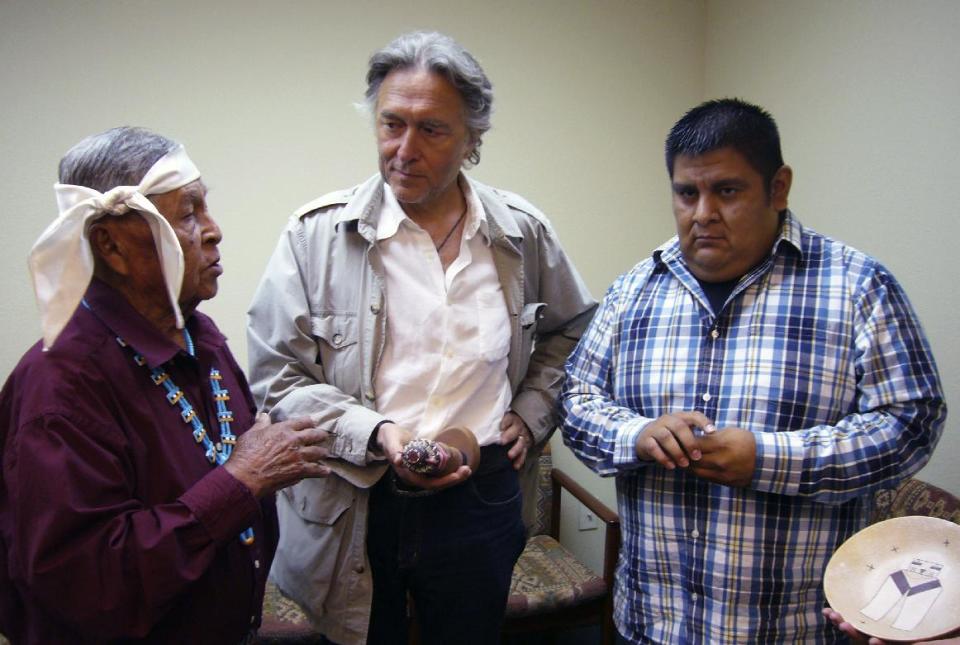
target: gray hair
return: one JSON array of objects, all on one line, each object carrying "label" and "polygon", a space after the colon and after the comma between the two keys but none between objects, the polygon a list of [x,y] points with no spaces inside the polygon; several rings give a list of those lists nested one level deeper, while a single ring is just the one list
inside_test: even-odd
[{"label": "gray hair", "polygon": [[87,137],[72,147],[61,160],[59,166],[59,179],[61,183],[84,186],[103,193],[117,186],[134,186],[138,184],[155,162],[178,146],[177,142],[143,128],[123,126]]},{"label": "gray hair", "polygon": [[371,114],[375,114],[375,106],[381,84],[389,73],[398,69],[418,68],[442,75],[456,88],[462,99],[465,107],[465,119],[474,147],[468,158],[468,162],[473,165],[479,164],[482,135],[490,129],[493,96],[491,83],[477,60],[450,37],[440,33],[419,31],[401,35],[371,56],[366,81],[365,104]]}]

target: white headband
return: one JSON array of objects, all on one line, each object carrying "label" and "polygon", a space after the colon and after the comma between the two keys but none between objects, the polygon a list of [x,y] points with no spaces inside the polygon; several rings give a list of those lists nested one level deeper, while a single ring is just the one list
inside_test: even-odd
[{"label": "white headband", "polygon": [[199,172],[181,144],[162,157],[150,168],[138,186],[118,186],[104,193],[82,186],[59,184],[54,185],[60,215],[41,235],[30,251],[29,265],[41,318],[44,349],[48,349],[55,341],[80,303],[93,275],[94,261],[88,238],[89,223],[107,215],[122,215],[131,210],[140,212],[150,226],[159,256],[167,291],[176,317],[177,328],[183,328],[184,322],[178,303],[184,268],[183,253],[175,233],[170,225],[146,196],[165,193],[182,187],[200,178]]}]

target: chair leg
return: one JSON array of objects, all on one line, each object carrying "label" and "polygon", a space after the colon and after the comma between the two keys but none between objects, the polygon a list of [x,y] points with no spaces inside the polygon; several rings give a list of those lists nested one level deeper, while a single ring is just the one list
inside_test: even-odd
[{"label": "chair leg", "polygon": [[408,645],[420,645],[421,641],[420,634],[420,627],[417,618],[412,596],[408,594],[407,611],[407,618],[406,622],[408,637]]},{"label": "chair leg", "polygon": [[614,645],[617,633],[616,628],[611,615],[609,616],[605,615],[601,622],[601,645]]},{"label": "chair leg", "polygon": [[408,645],[420,645],[420,636],[419,627],[414,618],[408,621]]}]

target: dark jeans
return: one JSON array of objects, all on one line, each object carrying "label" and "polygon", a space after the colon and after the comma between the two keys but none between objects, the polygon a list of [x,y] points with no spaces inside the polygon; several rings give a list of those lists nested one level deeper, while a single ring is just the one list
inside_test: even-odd
[{"label": "dark jeans", "polygon": [[405,617],[408,591],[412,595],[424,645],[497,644],[499,640],[513,567],[525,544],[525,532],[521,516],[521,499],[517,474],[506,456],[506,447],[483,446],[478,471],[464,483],[430,496],[412,497],[398,495],[391,470],[371,490],[367,545],[374,587],[368,644],[375,645],[406,643]]}]

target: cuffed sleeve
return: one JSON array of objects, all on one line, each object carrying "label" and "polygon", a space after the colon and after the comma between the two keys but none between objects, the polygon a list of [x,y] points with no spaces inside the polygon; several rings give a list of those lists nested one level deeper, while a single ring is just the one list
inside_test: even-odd
[{"label": "cuffed sleeve", "polygon": [[214,543],[221,544],[235,538],[260,511],[259,503],[248,488],[235,478],[225,468],[215,468],[181,496],[179,501],[183,504],[204,528]]}]

